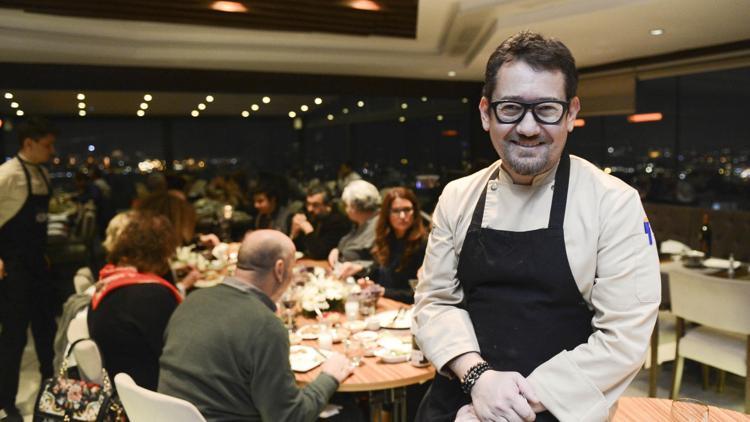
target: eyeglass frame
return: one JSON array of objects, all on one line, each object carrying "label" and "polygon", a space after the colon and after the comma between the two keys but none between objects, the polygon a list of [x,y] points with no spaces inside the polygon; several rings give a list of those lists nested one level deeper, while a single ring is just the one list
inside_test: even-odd
[{"label": "eyeglass frame", "polygon": [[[523,120],[530,108],[535,121],[540,124],[549,125],[559,125],[568,112],[569,111],[570,101],[552,100],[546,100],[529,103],[512,100],[501,100],[497,101],[493,101],[489,104],[498,122],[505,124],[516,124]],[[559,119],[553,122],[546,122],[541,120],[535,111],[535,107],[541,104],[545,104],[546,103],[553,103],[562,105],[563,109],[562,113]],[[524,109],[520,116],[516,120],[510,121],[504,121],[498,116],[497,106],[503,103],[511,103],[521,105]]]},{"label": "eyeglass frame", "polygon": [[409,207],[395,208],[391,208],[389,211],[390,214],[396,216],[400,216],[402,212],[406,216],[414,215],[413,214],[415,210],[413,206]]}]

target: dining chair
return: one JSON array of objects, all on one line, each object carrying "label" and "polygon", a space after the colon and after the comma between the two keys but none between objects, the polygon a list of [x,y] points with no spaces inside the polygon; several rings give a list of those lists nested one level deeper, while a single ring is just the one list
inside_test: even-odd
[{"label": "dining chair", "polygon": [[99,384],[103,383],[102,374],[102,369],[103,365],[100,352],[95,342],[89,338],[89,334],[86,313],[80,313],[70,321],[67,332],[67,337],[69,345],[80,339],[89,339],[86,341],[80,341],[72,352],[73,360],[78,368],[80,376],[85,380]]},{"label": "dining chair", "polygon": [[[750,378],[746,377],[750,359],[750,283],[746,281],[718,278],[685,269],[679,269],[670,273],[670,287],[672,312],[677,317],[676,326],[677,340],[675,356],[675,365],[671,396],[672,399],[678,398],[685,358],[699,362],[740,376],[745,377],[745,410],[750,412]],[[685,333],[686,322],[693,322],[701,325]]]},{"label": "dining chair", "polygon": [[196,407],[188,401],[152,391],[137,385],[127,373],[118,373],[114,380],[119,397],[124,407],[129,420],[135,422],[168,421],[193,422],[207,422]]}]

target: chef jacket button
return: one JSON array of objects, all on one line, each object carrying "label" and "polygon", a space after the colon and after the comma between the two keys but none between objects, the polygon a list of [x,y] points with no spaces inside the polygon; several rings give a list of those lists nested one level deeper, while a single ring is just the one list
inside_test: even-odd
[{"label": "chef jacket button", "polygon": [[490,188],[492,191],[496,191],[497,189],[497,183],[493,181],[491,182],[490,183]]},{"label": "chef jacket button", "polygon": [[555,185],[553,185],[555,184],[551,185],[551,190],[554,190]]}]

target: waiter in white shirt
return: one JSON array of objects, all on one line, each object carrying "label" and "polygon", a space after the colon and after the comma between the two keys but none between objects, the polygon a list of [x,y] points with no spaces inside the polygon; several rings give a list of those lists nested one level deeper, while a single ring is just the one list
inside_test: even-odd
[{"label": "waiter in white shirt", "polygon": [[54,316],[54,295],[44,254],[47,237],[47,215],[51,191],[48,174],[41,164],[46,163],[54,153],[56,131],[46,119],[31,118],[17,126],[20,148],[16,156],[0,166],[0,262],[0,331],[0,409],[4,410],[9,421],[22,420],[15,406],[15,397],[17,393],[22,353],[27,341],[27,330],[30,323],[43,379],[52,376],[53,342],[56,326]]},{"label": "waiter in white shirt", "polygon": [[582,159],[565,153],[567,134],[572,131],[581,101],[576,97],[577,73],[572,55],[562,42],[524,31],[503,42],[488,60],[482,99],[479,106],[483,126],[502,160],[474,174],[447,184],[435,211],[421,281],[417,289],[414,331],[419,345],[440,372],[419,408],[418,421],[478,420],[505,421],[605,421],[620,395],[641,367],[660,302],[660,273],[655,243],[636,190]]}]

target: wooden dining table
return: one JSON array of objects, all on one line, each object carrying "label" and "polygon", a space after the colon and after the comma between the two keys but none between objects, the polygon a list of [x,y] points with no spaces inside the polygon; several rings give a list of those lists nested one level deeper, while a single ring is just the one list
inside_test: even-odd
[{"label": "wooden dining table", "polygon": [[[354,373],[340,385],[338,392],[368,392],[370,408],[373,420],[380,420],[383,407],[387,405],[393,408],[392,420],[396,422],[406,421],[406,387],[426,382],[433,379],[435,375],[435,369],[431,365],[426,367],[414,367],[409,362],[397,363],[385,363],[376,357],[364,357],[360,365],[354,369]],[[376,312],[382,312],[401,308],[405,304],[382,297],[378,302]],[[309,383],[319,375],[321,370],[319,366],[307,372],[295,374],[297,383],[301,385]],[[306,318],[302,316],[297,316],[295,322],[298,327],[319,322],[314,319]],[[394,330],[388,329],[389,333],[395,336],[410,336],[410,330]],[[333,350],[345,354],[345,347],[342,341],[333,345]],[[303,340],[301,344],[313,347],[318,347],[317,340]],[[342,313],[340,321],[345,322],[346,318]]]},{"label": "wooden dining table", "polygon": [[692,409],[693,405],[682,403],[673,411],[673,400],[642,397],[623,397],[618,400],[618,405],[612,421],[617,422],[647,422],[693,421],[700,422],[704,421],[721,422],[750,421],[750,415],[714,406],[708,406],[708,419],[702,419],[697,415],[702,415],[702,405]]}]

